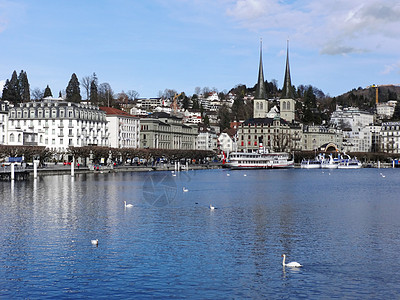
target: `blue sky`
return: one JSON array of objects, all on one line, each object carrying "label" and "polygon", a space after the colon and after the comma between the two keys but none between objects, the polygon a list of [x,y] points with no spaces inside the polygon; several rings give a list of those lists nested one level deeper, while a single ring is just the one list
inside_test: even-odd
[{"label": "blue sky", "polygon": [[[290,62],[292,83],[297,86],[301,84],[311,84],[333,97],[355,88],[376,84],[400,84],[400,3],[396,1],[354,0],[316,0],[300,1],[268,0],[109,0],[84,1],[68,0],[0,0],[0,80],[9,79],[14,70],[27,72],[31,90],[35,88],[44,89],[48,84],[56,97],[60,90],[65,90],[72,73],[77,73],[78,79],[96,72],[100,83],[108,82],[116,93],[135,89],[143,97],[157,97],[161,90],[172,89],[192,96],[196,87],[216,88],[220,91],[228,90],[238,84],[254,85],[257,81],[259,53],[259,39],[263,40],[264,78],[269,81],[275,79],[282,88],[285,64],[286,39],[290,39]],[[82,97],[86,96],[81,86]]]}]

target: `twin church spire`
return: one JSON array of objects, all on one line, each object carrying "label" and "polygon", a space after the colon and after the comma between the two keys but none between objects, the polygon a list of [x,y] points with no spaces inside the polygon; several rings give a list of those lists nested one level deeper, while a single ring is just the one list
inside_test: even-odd
[{"label": "twin church spire", "polygon": [[[289,41],[287,41],[287,49],[286,64],[284,82],[281,99],[293,99],[294,97],[293,89],[291,83],[290,69],[289,62]],[[260,42],[260,58],[259,69],[258,80],[256,88],[255,99],[266,99],[266,91],[264,77],[263,73],[262,52],[262,39]]]}]

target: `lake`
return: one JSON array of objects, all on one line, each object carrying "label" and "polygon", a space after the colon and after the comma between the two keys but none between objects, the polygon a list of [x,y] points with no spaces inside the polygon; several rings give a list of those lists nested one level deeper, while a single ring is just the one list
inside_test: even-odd
[{"label": "lake", "polygon": [[[215,170],[173,172],[133,172],[85,174],[70,176],[44,176],[24,182],[0,182],[0,298],[61,298],[208,299],[328,299],[335,298],[358,299],[391,299],[400,297],[400,257],[400,174],[398,169],[318,170],[300,169],[235,171]],[[302,268],[282,267],[282,253],[287,254],[287,261],[296,261],[302,264]],[[91,244],[91,239],[98,239],[98,246]],[[134,206],[125,208],[124,201]],[[208,209],[211,203],[216,210]]]}]

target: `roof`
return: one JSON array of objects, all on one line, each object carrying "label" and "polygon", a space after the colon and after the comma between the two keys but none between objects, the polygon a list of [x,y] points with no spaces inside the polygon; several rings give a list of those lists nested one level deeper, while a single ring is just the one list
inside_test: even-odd
[{"label": "roof", "polygon": [[135,116],[130,114],[122,110],[110,107],[99,107],[100,110],[105,111],[107,116],[116,115],[120,116],[133,117],[137,117]]},{"label": "roof", "polygon": [[[251,118],[242,123],[244,125],[255,125],[255,124],[259,125],[263,124],[262,125],[272,124],[274,120],[274,118]],[[280,118],[280,123],[283,124],[287,124],[287,123],[284,119]]]}]

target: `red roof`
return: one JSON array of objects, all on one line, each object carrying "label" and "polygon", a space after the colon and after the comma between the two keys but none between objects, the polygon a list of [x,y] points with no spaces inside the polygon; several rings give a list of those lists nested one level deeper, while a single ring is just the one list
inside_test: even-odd
[{"label": "red roof", "polygon": [[107,115],[118,115],[122,116],[135,117],[135,116],[128,113],[122,110],[110,107],[100,107],[98,108],[106,112]]}]

